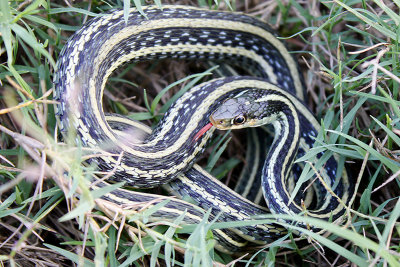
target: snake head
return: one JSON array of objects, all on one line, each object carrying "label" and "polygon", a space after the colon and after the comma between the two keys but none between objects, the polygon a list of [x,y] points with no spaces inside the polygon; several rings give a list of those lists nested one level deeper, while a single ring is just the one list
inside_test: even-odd
[{"label": "snake head", "polygon": [[269,93],[265,90],[250,89],[239,93],[235,96],[228,98],[214,111],[210,117],[210,121],[216,128],[221,130],[236,129],[251,127],[256,127],[270,123],[275,120],[276,120],[280,110],[279,106],[272,100],[267,97]]}]

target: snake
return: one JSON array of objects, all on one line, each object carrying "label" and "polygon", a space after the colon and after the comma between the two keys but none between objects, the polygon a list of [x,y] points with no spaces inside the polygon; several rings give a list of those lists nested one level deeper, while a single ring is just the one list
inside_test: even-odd
[{"label": "snake", "polygon": [[[124,182],[128,188],[118,188],[101,196],[101,200],[108,202],[107,211],[146,202],[148,208],[164,202],[149,218],[153,221],[172,221],[182,215],[184,224],[196,224],[202,221],[207,210],[211,212],[208,220],[220,222],[245,221],[262,214],[306,214],[310,217],[334,221],[340,221],[353,193],[353,185],[344,168],[340,170],[337,156],[327,156],[322,152],[317,155],[319,159],[325,158],[318,171],[324,182],[315,182],[315,204],[306,208],[298,198],[292,199],[291,192],[298,177],[291,171],[298,152],[304,153],[312,148],[321,126],[306,105],[305,85],[297,62],[269,25],[257,18],[235,12],[218,11],[186,6],[165,5],[160,8],[156,6],[144,6],[141,14],[133,7],[126,16],[123,10],[114,10],[108,13],[91,19],[69,38],[59,55],[54,80],[55,113],[60,131],[65,138],[72,135],[80,146],[94,149],[89,162],[100,171],[113,174],[91,184],[92,191],[109,186],[109,182]],[[239,69],[243,76],[215,77],[188,90],[175,101],[153,129],[141,123],[120,115],[104,113],[103,96],[107,80],[114,70],[126,63],[160,60],[164,58],[209,61]],[[195,163],[207,146],[217,129],[221,130],[258,127],[271,124],[276,134],[270,148],[261,147],[263,161],[253,166],[260,175],[259,180],[267,207],[261,206],[245,198],[222,183]],[[273,241],[287,233],[287,229],[275,223],[213,229],[216,249],[229,253],[241,251]],[[146,189],[160,187],[179,198],[144,192],[135,189]],[[144,140],[138,141],[128,135],[139,131],[144,133]],[[188,196],[193,202],[185,201]]]}]

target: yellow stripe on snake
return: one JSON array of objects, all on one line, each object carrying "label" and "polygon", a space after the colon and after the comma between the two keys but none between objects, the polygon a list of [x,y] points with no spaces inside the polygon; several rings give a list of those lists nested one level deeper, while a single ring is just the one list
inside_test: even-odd
[{"label": "yellow stripe on snake", "polygon": [[[210,221],[217,216],[220,222],[248,220],[253,216],[270,212],[278,214],[298,214],[304,212],[300,196],[291,201],[289,184],[296,180],[290,172],[299,147],[303,154],[312,146],[320,127],[313,115],[304,104],[305,92],[299,68],[283,43],[278,40],[268,25],[258,19],[237,13],[206,10],[181,6],[164,6],[162,10],[155,7],[144,7],[145,18],[132,8],[126,23],[122,11],[117,11],[92,19],[69,39],[59,57],[54,83],[55,108],[61,131],[65,137],[71,129],[77,133],[78,143],[91,148],[99,148],[109,153],[102,153],[89,161],[105,172],[114,171],[111,181],[124,181],[127,185],[137,188],[151,188],[164,185],[172,193],[181,197],[188,196],[195,201],[197,205],[173,198],[123,189],[118,189],[101,197],[116,207],[148,202],[153,206],[164,199],[169,199],[168,203],[151,215],[152,220],[173,220],[186,211],[183,223],[194,224],[201,221],[205,210],[211,209]],[[110,74],[124,63],[154,60],[163,58],[203,60],[212,61],[247,70],[251,76],[236,76],[217,78],[194,87],[184,94],[173,104],[160,122],[152,131],[142,124],[118,115],[105,115],[102,102],[105,85]],[[255,204],[236,193],[194,163],[205,148],[216,129],[230,129],[261,126],[272,123],[275,133],[274,140],[268,151],[261,151],[266,161],[260,163],[259,171],[263,193],[268,209]],[[324,219],[340,220],[344,207],[350,200],[353,189],[345,170],[337,176],[337,160],[333,156],[327,159],[321,171],[326,183],[342,201],[341,204],[321,183],[315,182],[316,202],[306,210],[307,216]],[[266,243],[282,236],[287,230],[276,224],[266,224],[213,230],[217,243],[216,248],[226,252],[240,251],[247,247]],[[126,135],[133,129],[140,129],[148,134],[142,143],[129,142]],[[92,185],[93,190],[107,185],[105,180]]]}]

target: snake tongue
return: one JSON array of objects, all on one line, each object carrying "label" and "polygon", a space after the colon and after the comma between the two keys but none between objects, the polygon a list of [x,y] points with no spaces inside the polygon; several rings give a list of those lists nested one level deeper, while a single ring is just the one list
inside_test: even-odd
[{"label": "snake tongue", "polygon": [[193,137],[193,141],[195,141],[195,142],[207,132],[213,125],[211,122],[207,124],[197,132],[197,134]]}]

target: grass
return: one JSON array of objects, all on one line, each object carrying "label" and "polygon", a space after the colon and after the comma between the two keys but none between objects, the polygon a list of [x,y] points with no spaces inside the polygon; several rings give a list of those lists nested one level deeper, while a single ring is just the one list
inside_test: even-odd
[{"label": "grass", "polygon": [[[0,77],[1,81],[0,138],[0,262],[4,265],[19,266],[54,265],[139,266],[204,266],[230,264],[236,266],[249,266],[298,265],[301,260],[304,266],[324,265],[399,266],[400,256],[400,229],[398,221],[400,214],[399,149],[400,145],[399,74],[400,1],[307,1],[223,2],[201,1],[197,4],[213,9],[217,7],[228,10],[228,2],[234,9],[261,16],[276,28],[282,36],[290,36],[287,41],[301,64],[307,85],[310,106],[323,126],[315,147],[301,160],[310,160],[317,152],[337,153],[357,182],[357,193],[354,205],[347,210],[348,220],[345,228],[299,216],[297,220],[329,230],[329,234],[322,235],[282,223],[291,230],[303,232],[306,239],[291,234],[241,258],[220,253],[213,249],[212,228],[240,225],[248,222],[217,223],[210,225],[205,219],[201,224],[178,227],[181,218],[177,218],[171,228],[164,225],[150,225],[145,221],[153,210],[147,210],[135,217],[119,218],[132,226],[123,230],[115,221],[95,209],[95,199],[104,192],[89,192],[85,179],[96,170],[82,166],[82,150],[58,143],[51,94],[53,69],[59,53],[68,36],[92,16],[106,11],[116,6],[103,1],[81,2],[68,7],[64,1],[55,2],[35,0],[31,1],[0,1]],[[161,90],[171,84],[172,90],[188,89],[205,75],[191,75],[183,70],[189,65],[166,61],[167,67],[154,64],[130,65],[113,76],[108,85],[106,105],[110,110],[139,119],[159,119],[158,113],[165,111],[172,91]],[[125,92],[142,95],[142,88],[155,88],[155,92],[149,90],[132,105]],[[253,224],[274,219],[268,216],[254,219]],[[128,7],[129,1],[117,1],[116,5]],[[230,157],[241,158],[227,146]],[[63,169],[68,170],[69,181],[64,176]],[[80,193],[79,201],[72,197],[74,193]],[[177,233],[188,233],[187,240]],[[215,165],[216,159],[210,159],[211,165]],[[180,79],[181,84],[172,84]],[[223,173],[231,172],[224,168]]]}]

